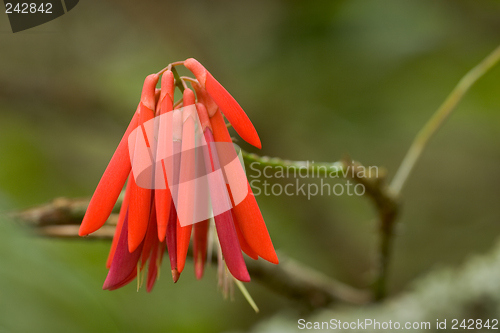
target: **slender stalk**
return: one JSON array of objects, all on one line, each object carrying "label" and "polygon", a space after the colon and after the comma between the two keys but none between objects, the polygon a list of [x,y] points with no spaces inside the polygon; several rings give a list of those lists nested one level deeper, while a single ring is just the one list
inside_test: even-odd
[{"label": "slender stalk", "polygon": [[171,63],[170,64],[161,70],[156,74],[161,75],[166,71],[170,69],[170,70],[174,70],[172,69],[176,67],[174,66],[179,66],[184,64],[184,61],[179,61]]},{"label": "slender stalk", "polygon": [[175,67],[172,67],[171,69],[174,76],[176,86],[179,88],[182,93],[184,92],[185,88],[182,82],[183,82],[180,77]]},{"label": "slender stalk", "polygon": [[266,167],[280,167],[285,168],[290,171],[295,171],[298,173],[304,171],[317,177],[327,177],[325,176],[333,177],[337,176],[345,172],[345,166],[343,162],[325,163],[318,163],[302,161],[295,161],[285,160],[274,157],[261,156],[254,154],[248,153],[242,150],[242,154],[244,161],[248,164],[257,163],[257,167],[262,169]]},{"label": "slender stalk", "polygon": [[184,76],[180,77],[182,80],[187,81],[194,83],[199,84],[198,80],[187,76]]},{"label": "slender stalk", "polygon": [[[499,62],[500,58],[500,46],[499,46],[477,65],[465,74],[440,106],[425,125],[418,133],[410,147],[389,187],[388,191],[395,202],[420,156],[431,138],[439,129],[444,123],[473,84]],[[379,248],[376,271],[376,277],[373,286],[374,300],[382,300],[386,295],[386,290],[390,260],[391,256],[394,232],[394,228],[397,216],[397,204],[393,211],[389,211],[385,214],[379,208],[380,218],[380,235]]]},{"label": "slender stalk", "polygon": [[399,195],[416,163],[431,138],[444,123],[473,84],[493,67],[497,64],[500,59],[500,46],[499,46],[482,61],[468,72],[458,83],[445,100],[419,132],[415,138],[390,185],[390,188],[394,195]]}]

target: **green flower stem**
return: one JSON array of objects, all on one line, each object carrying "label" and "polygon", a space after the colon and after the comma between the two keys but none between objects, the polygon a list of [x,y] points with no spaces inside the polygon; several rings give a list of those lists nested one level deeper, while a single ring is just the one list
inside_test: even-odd
[{"label": "green flower stem", "polygon": [[467,73],[462,78],[441,105],[435,112],[429,120],[419,132],[415,138],[394,177],[390,185],[391,190],[395,196],[399,195],[404,185],[420,156],[431,138],[444,123],[458,104],[474,83],[498,63],[500,59],[500,46],[499,46],[482,61]]},{"label": "green flower stem", "polygon": [[285,160],[274,157],[261,156],[254,154],[248,153],[242,150],[241,153],[246,164],[250,165],[253,163],[258,163],[258,166],[261,170],[265,167],[281,167],[286,168],[291,171],[296,171],[297,173],[301,171],[307,171],[307,173],[312,173],[316,176],[320,177],[324,177],[328,176],[333,177],[342,174],[346,168],[343,162],[325,163],[308,163],[305,161],[295,161]]},{"label": "green flower stem", "polygon": [[174,76],[176,86],[180,89],[181,93],[185,92],[183,91],[185,90],[180,77],[175,67],[172,67],[171,70]]}]

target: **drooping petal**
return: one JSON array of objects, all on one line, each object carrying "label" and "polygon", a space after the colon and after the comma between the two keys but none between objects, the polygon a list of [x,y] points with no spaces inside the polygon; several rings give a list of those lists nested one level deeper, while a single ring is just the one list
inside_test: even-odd
[{"label": "drooping petal", "polygon": [[[135,149],[133,159],[132,172],[134,180],[131,187],[129,215],[130,215],[129,236],[129,249],[132,253],[142,241],[146,233],[150,214],[153,179],[153,170],[152,166],[153,162],[151,158],[155,152],[152,152],[153,148],[152,141],[154,130],[154,125],[151,121],[154,117],[154,111],[141,103],[139,113],[139,126],[137,130]],[[145,163],[149,165],[140,175],[134,172],[139,169],[135,165],[140,165]]]},{"label": "drooping petal", "polygon": [[194,225],[193,240],[193,257],[194,261],[195,273],[197,279],[201,279],[203,276],[204,268],[206,260],[207,253],[208,233],[209,224],[209,220],[205,220],[197,223]]},{"label": "drooping petal", "polygon": [[227,211],[214,217],[218,237],[226,265],[233,276],[237,279],[243,282],[250,282],[250,277],[243,258],[242,253],[230,211]]},{"label": "drooping petal", "polygon": [[201,87],[205,89],[219,107],[222,112],[242,139],[260,149],[261,147],[261,141],[252,123],[244,111],[234,98],[229,93],[197,60],[190,58],[184,62],[185,67],[189,69],[195,76],[200,83]]},{"label": "drooping petal", "polygon": [[148,261],[148,269],[146,287],[147,292],[151,292],[152,289],[156,280],[158,269],[158,258],[159,252],[160,242],[157,236],[158,232],[157,231],[156,212],[153,200],[153,206],[151,210],[151,215],[149,223],[148,229],[144,243],[141,262],[141,271]]},{"label": "drooping petal", "polygon": [[109,269],[111,265],[118,241],[119,240],[125,217],[128,211],[130,193],[130,183],[128,183],[126,187],[124,198],[122,204],[119,215],[115,231],[110,250],[106,264],[106,268]]},{"label": "drooping petal", "polygon": [[279,261],[277,256],[259,207],[253,194],[250,185],[248,184],[248,194],[245,199],[233,208],[236,220],[245,239],[252,249],[262,258],[274,264],[278,264]]},{"label": "drooping petal", "polygon": [[172,200],[171,204],[170,215],[166,232],[166,241],[167,247],[170,263],[172,275],[174,282],[178,282],[177,281],[179,277],[179,273],[177,267],[177,215],[175,206]]},{"label": "drooping petal", "polygon": [[[248,193],[244,200],[235,206],[233,209],[236,219],[242,233],[249,246],[262,258],[277,265],[279,261],[263,218],[251,188],[247,180]],[[230,136],[221,113],[217,112],[210,120],[212,125],[214,137],[216,142],[231,142]],[[227,172],[231,172],[229,169]]]},{"label": "drooping petal", "polygon": [[129,251],[132,252],[141,244],[145,236],[147,230],[151,206],[151,190],[139,187],[136,182],[135,178],[131,176],[129,182],[131,182],[129,214],[131,222],[129,228],[128,236],[129,242],[128,240]]},{"label": "drooping petal", "polygon": [[120,236],[111,266],[103,286],[104,290],[116,289],[117,286],[123,286],[125,282],[131,282],[130,278],[137,269],[137,264],[142,252],[142,243],[133,252],[129,252],[128,248],[128,231],[129,217],[127,212],[124,221]]},{"label": "drooping petal", "polygon": [[[231,211],[228,210],[214,217],[217,233],[219,241],[226,265],[233,276],[237,279],[244,282],[250,281],[250,277],[244,260],[232,216]],[[208,147],[205,151],[205,164],[207,167],[207,174],[220,169],[220,166],[217,154],[217,150],[213,148],[214,139],[212,133],[208,127],[207,127],[204,132],[205,137]],[[220,198],[219,194],[214,195],[212,187],[211,186],[210,191],[213,200],[214,197]],[[216,187],[219,188],[225,189],[224,185]]]},{"label": "drooping petal", "polygon": [[[130,275],[121,282],[111,287],[107,288],[108,289],[106,290],[112,291],[121,288],[125,286],[131,282],[136,278],[137,274],[137,268],[130,273]],[[102,288],[105,290],[107,289]]]},{"label": "drooping petal", "polygon": [[[156,161],[157,161],[155,173],[155,195],[157,215],[158,231],[158,237],[161,242],[165,239],[168,222],[170,215],[170,208],[172,198],[168,184],[167,170],[172,170],[172,166],[167,164],[172,163],[172,158],[164,158],[164,156],[168,156],[173,148],[172,133],[172,123],[168,117],[160,117]],[[162,76],[161,83],[162,87],[159,101],[160,115],[165,114],[173,110],[173,99],[175,86],[174,83],[174,77],[172,71],[168,70]]]},{"label": "drooping petal", "polygon": [[144,243],[141,258],[141,271],[142,271],[147,262],[150,257],[152,252],[156,247],[159,241],[157,235],[157,226],[156,215],[155,202],[153,197],[149,221],[148,224],[148,229],[146,235],[144,239]]},{"label": "drooping petal", "polygon": [[234,209],[231,209],[233,221],[235,222],[235,227],[239,242],[240,245],[243,252],[253,259],[256,260],[258,259],[258,254],[250,247],[242,233],[234,213]]},{"label": "drooping petal", "polygon": [[86,212],[79,230],[79,236],[85,236],[99,229],[106,221],[110,215],[131,170],[131,165],[128,147],[128,137],[137,126],[138,122],[138,112],[136,111],[128,127],[106,169],[93,195]]},{"label": "drooping petal", "polygon": [[[156,212],[157,214],[157,223],[158,237],[159,241],[163,241],[165,239],[168,221],[170,214],[170,208],[172,199],[169,188],[165,189],[155,189]],[[165,165],[161,165],[163,170]]]},{"label": "drooping petal", "polygon": [[177,229],[177,267],[180,274],[184,268],[190,240],[194,215],[195,187],[195,142],[195,117],[196,111],[194,94],[191,89],[185,89],[183,95],[184,104],[183,111],[183,120],[182,143],[177,207],[178,220]]},{"label": "drooping petal", "polygon": [[182,272],[185,266],[186,257],[188,252],[192,229],[193,225],[181,226],[178,218],[177,223],[177,268],[179,273],[183,273]]},{"label": "drooping petal", "polygon": [[[177,268],[177,219],[177,213],[173,199],[172,199],[170,209],[170,214],[166,232],[166,241],[170,262],[173,281],[177,282],[180,274]],[[182,136],[182,118],[177,117],[180,113],[176,114],[174,113],[173,121],[174,125],[173,132],[173,136],[174,140],[173,145],[173,184],[178,184],[179,180],[180,159],[182,144],[180,140]],[[176,193],[172,193],[173,198],[178,194]]]}]

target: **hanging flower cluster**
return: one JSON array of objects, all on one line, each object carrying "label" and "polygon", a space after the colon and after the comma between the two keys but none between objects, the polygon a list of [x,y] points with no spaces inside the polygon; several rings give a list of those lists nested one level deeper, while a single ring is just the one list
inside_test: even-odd
[{"label": "hanging flower cluster", "polygon": [[[107,263],[108,273],[102,289],[113,290],[119,288],[142,276],[147,265],[146,289],[151,291],[157,278],[163,255],[167,249],[174,283],[178,280],[184,268],[191,238],[195,272],[197,279],[202,278],[211,242],[209,235],[211,218],[184,225],[179,220],[179,216],[192,215],[193,206],[192,197],[184,190],[173,193],[172,187],[148,187],[139,182],[133,164],[140,158],[137,147],[130,147],[130,136],[142,130],[152,119],[171,113],[172,129],[167,133],[160,127],[159,133],[145,143],[152,155],[162,146],[169,145],[176,154],[172,160],[163,160],[156,166],[156,172],[150,174],[153,183],[164,176],[164,182],[181,182],[195,168],[193,150],[185,149],[193,144],[190,135],[194,129],[192,118],[184,116],[178,111],[190,107],[194,110],[201,126],[202,135],[207,145],[203,156],[208,173],[216,171],[224,160],[231,159],[227,154],[235,154],[233,145],[231,153],[226,149],[218,149],[214,143],[232,143],[223,115],[246,142],[261,149],[261,142],[253,125],[241,107],[227,91],[196,59],[191,59],[171,64],[158,73],[146,77],[138,107],[125,133],[99,183],[91,200],[79,231],[80,236],[85,236],[101,228],[109,217],[126,182],[126,189]],[[219,188],[231,201],[231,208],[213,217],[218,242],[219,256],[219,272],[228,272],[238,281],[249,282],[250,278],[241,252],[256,260],[260,257],[277,265],[278,259],[259,208],[247,180],[229,170],[228,178],[236,179],[247,195],[240,200],[235,200],[236,195],[230,186]],[[174,76],[175,66],[183,65],[194,74],[195,78]],[[177,164],[172,180],[165,176],[166,163]],[[182,98],[174,104],[174,93],[176,86],[183,90]],[[175,205],[174,198],[180,201],[190,201],[191,205]],[[219,196],[211,195],[212,205],[216,205]],[[155,88],[161,76],[161,89]],[[193,89],[187,88],[189,82]]]}]

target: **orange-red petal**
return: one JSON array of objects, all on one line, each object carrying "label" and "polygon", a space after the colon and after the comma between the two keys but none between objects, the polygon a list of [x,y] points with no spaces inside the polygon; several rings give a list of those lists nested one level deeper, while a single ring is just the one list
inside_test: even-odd
[{"label": "orange-red petal", "polygon": [[237,224],[237,219],[232,209],[232,214],[233,220],[235,224],[235,228],[241,248],[243,252],[253,259],[256,260],[258,259],[258,254],[250,247],[242,233],[238,223]]},{"label": "orange-red petal", "polygon": [[184,106],[182,140],[179,182],[179,188],[177,204],[177,213],[178,217],[177,232],[177,264],[178,272],[181,274],[184,268],[190,240],[194,215],[195,183],[193,180],[195,177],[195,124],[193,116],[196,111],[194,104],[195,102],[194,92],[190,89],[185,89],[183,94]]},{"label": "orange-red petal", "polygon": [[[166,167],[165,163],[170,163],[172,159],[162,159],[160,162],[156,164],[156,177],[163,177],[165,185],[165,188],[156,188],[155,192],[156,208],[157,212],[158,234],[159,241],[163,241],[165,239],[168,222],[170,215],[170,208],[172,197],[168,187],[167,170],[171,170],[170,166]],[[174,83],[174,77],[172,71],[168,70],[162,75],[161,86],[161,93],[158,105],[160,109],[160,114],[164,114],[173,110],[173,99],[175,86]],[[160,132],[157,139],[165,141],[158,145],[158,149],[157,154],[164,154],[159,150],[166,149],[166,145],[172,145],[172,139],[170,131],[167,128],[167,121],[165,117],[160,120]],[[155,182],[159,186],[161,182],[155,181]]]},{"label": "orange-red petal", "polygon": [[205,88],[208,93],[219,107],[222,112],[242,139],[260,149],[261,147],[261,141],[252,123],[242,108],[234,98],[197,60],[190,58],[184,62],[185,67],[189,69],[195,76],[198,80],[202,88]]},{"label": "orange-red petal", "polygon": [[[236,217],[236,223],[238,224],[243,235],[248,244],[259,256],[266,260],[276,264],[279,262],[266,226],[252,190],[247,181],[248,193],[244,200],[234,207],[233,210]],[[216,142],[231,142],[230,136],[222,116],[218,111],[211,119],[214,137]]]},{"label": "orange-red petal", "polygon": [[121,231],[125,217],[128,211],[130,193],[130,183],[128,183],[126,188],[124,197],[120,211],[115,231],[110,250],[106,264],[106,268],[110,268],[116,248],[121,232]]},{"label": "orange-red petal", "polygon": [[127,213],[125,218],[116,250],[112,263],[105,281],[103,287],[104,290],[108,289],[110,290],[118,288],[128,283],[132,280],[134,275],[137,270],[137,264],[142,252],[142,243],[134,252],[129,252],[128,247],[128,236],[127,238],[129,217]]},{"label": "orange-red petal", "polygon": [[151,208],[149,221],[148,223],[148,227],[146,235],[144,239],[144,243],[141,258],[141,271],[142,271],[147,262],[151,255],[152,251],[154,251],[159,241],[157,235],[157,224],[156,217],[155,202],[153,198]]},{"label": "orange-red petal", "polygon": [[174,80],[174,76],[171,70],[167,70],[162,76],[161,83],[161,91],[159,100],[157,106],[157,112],[159,107],[160,109],[159,114],[163,114],[172,110],[173,108],[174,93],[175,87]]},{"label": "orange-red petal", "polygon": [[[214,219],[218,237],[224,259],[227,266],[232,275],[237,279],[244,282],[250,281],[250,278],[242,253],[231,211],[229,210],[215,216]],[[214,140],[213,135],[209,128],[206,128],[204,132],[205,139],[207,143],[207,150],[204,151],[204,156],[207,173],[220,169],[220,165],[216,149],[213,149],[214,145],[213,144]]]},{"label": "orange-red petal", "polygon": [[146,78],[144,82],[142,91],[141,96],[141,103],[149,109],[151,110],[155,110],[156,106],[156,102],[155,95],[156,89],[155,89],[159,79],[159,75],[157,74],[151,74],[146,77]]},{"label": "orange-red petal", "polygon": [[[136,175],[132,169],[132,180],[130,196],[129,219],[130,219],[128,236],[129,238],[129,251],[133,252],[143,240],[147,230],[150,214],[152,189],[137,185],[137,179],[141,179],[141,185],[148,181],[152,186],[153,180],[152,167],[145,169],[140,175]],[[139,125],[137,133],[134,157],[134,163],[139,159],[144,159],[149,158],[149,152],[141,150],[141,145],[138,144],[139,140],[145,140],[147,148],[145,149],[150,149],[152,143],[150,143],[145,128],[144,124],[154,118],[154,112],[141,103],[139,113]]]},{"label": "orange-red petal", "polygon": [[99,229],[106,221],[111,213],[129,174],[131,170],[131,165],[128,148],[128,138],[131,132],[137,127],[138,121],[138,112],[136,112],[129,125],[109,163],[93,195],[86,212],[79,230],[79,236],[85,236]]}]

